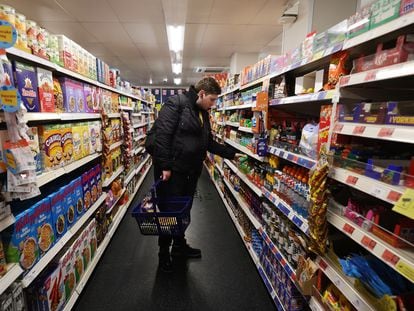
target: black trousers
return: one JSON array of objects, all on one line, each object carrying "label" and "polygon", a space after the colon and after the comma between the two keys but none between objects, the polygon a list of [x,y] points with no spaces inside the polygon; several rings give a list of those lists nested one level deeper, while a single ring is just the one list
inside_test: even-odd
[{"label": "black trousers", "polygon": [[[163,197],[180,196],[187,196],[194,197],[196,189],[199,176],[198,174],[187,174],[173,171],[169,180],[164,182],[161,182],[157,189],[157,195],[161,200]],[[173,240],[175,245],[183,245],[185,242],[185,236],[184,235],[180,236],[160,236],[158,242],[160,249],[164,249],[164,250],[170,246]],[[155,166],[154,169],[154,181],[159,180],[162,174],[162,170]],[[159,209],[162,209],[161,205]]]}]

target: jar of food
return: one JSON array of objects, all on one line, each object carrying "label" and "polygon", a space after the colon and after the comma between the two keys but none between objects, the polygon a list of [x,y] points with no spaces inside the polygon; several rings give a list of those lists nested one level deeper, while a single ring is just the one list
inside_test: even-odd
[{"label": "jar of food", "polygon": [[4,20],[7,21],[14,26],[15,26],[15,9],[12,7],[5,5],[0,4],[0,20]]}]

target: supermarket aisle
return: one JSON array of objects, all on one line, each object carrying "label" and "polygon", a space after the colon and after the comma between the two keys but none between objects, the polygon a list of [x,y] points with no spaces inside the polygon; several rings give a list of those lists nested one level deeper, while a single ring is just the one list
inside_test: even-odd
[{"label": "supermarket aisle", "polygon": [[[177,263],[176,270],[171,274],[165,274],[157,271],[157,247],[156,238],[141,236],[135,220],[127,214],[79,300],[75,310],[81,311],[106,310],[258,310],[263,311],[275,309],[265,287],[225,209],[221,200],[209,178],[205,170],[199,182],[199,198],[195,200],[192,213],[192,222],[187,235],[191,244],[202,249],[203,259]],[[148,190],[152,182],[152,171],[143,184],[142,190],[138,193],[137,200]]]}]

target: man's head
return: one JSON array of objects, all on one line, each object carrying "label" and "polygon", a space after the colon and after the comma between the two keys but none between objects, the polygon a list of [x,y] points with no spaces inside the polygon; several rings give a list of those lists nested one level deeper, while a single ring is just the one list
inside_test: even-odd
[{"label": "man's head", "polygon": [[195,89],[197,93],[198,97],[197,104],[202,110],[207,110],[214,106],[217,100],[218,96],[221,92],[221,88],[215,79],[211,77],[206,77],[201,80],[195,85]]}]

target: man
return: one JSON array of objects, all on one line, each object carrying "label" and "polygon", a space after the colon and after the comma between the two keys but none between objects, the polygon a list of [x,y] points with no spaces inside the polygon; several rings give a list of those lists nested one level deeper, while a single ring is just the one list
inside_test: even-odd
[{"label": "man", "polygon": [[[221,88],[215,79],[208,77],[199,81],[195,87],[191,86],[188,92],[182,95],[173,96],[163,105],[156,123],[156,132],[153,156],[155,180],[163,178],[157,191],[158,197],[179,196],[194,196],[198,179],[202,170],[202,164],[206,156],[207,151],[228,159],[232,159],[236,156],[232,148],[215,142],[212,137],[208,111],[216,103],[218,96],[221,92]],[[182,256],[188,258],[201,258],[201,250],[188,246],[184,236],[177,237],[165,236],[159,236],[159,267],[164,271],[168,272],[172,271],[172,267],[170,255],[170,247],[172,242],[171,256]]]}]

